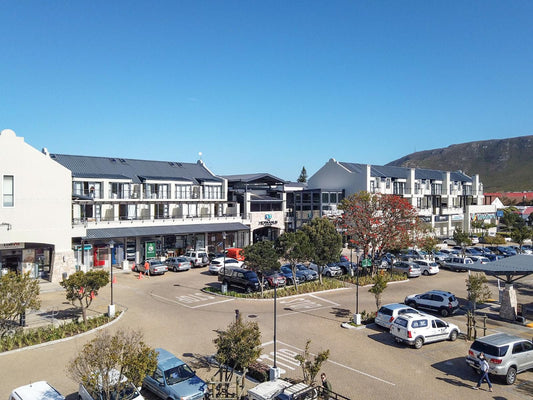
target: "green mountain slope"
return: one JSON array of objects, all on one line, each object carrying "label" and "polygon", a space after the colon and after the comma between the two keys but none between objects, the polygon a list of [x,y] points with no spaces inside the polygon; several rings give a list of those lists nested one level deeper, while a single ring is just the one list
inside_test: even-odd
[{"label": "green mountain slope", "polygon": [[533,135],[513,138],[472,142],[452,145],[445,148],[416,152],[391,162],[386,165],[395,166],[426,168],[452,171],[461,170],[468,175],[479,174],[485,192],[512,191],[533,191]]}]

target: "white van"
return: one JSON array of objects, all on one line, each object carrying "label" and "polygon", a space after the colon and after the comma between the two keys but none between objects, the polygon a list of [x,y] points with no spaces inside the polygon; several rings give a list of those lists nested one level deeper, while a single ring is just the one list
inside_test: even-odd
[{"label": "white van", "polygon": [[46,381],[39,381],[23,386],[14,389],[10,395],[9,400],[65,400],[65,397],[62,395],[53,387]]}]

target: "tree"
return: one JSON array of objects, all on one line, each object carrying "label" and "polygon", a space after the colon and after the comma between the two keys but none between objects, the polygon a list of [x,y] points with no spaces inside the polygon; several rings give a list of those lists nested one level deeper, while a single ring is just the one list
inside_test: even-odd
[{"label": "tree", "polygon": [[363,191],[344,198],[339,207],[343,212],[338,222],[339,228],[343,229],[353,242],[355,246],[363,250],[363,255],[371,254],[375,258],[379,258],[384,251],[397,250],[412,246],[421,238],[422,234],[427,227],[418,219],[416,209],[405,199],[399,196],[383,194],[373,194]]},{"label": "tree", "polygon": [[260,275],[261,279],[261,292],[263,295],[264,273],[273,270],[278,270],[280,266],[277,253],[274,247],[273,241],[261,241],[243,248],[246,263],[249,267]]},{"label": "tree", "polygon": [[81,309],[84,323],[87,323],[87,316],[86,311],[94,299],[98,294],[99,289],[105,286],[109,283],[109,276],[108,272],[101,270],[94,270],[86,272],[79,271],[69,276],[67,279],[60,282],[61,286],[66,289],[66,298],[74,305],[77,300]]},{"label": "tree", "polygon": [[315,218],[308,223],[302,226],[301,231],[309,238],[309,242],[311,247],[310,258],[318,267],[320,283],[322,284],[322,275],[323,269],[326,264],[339,261],[342,247],[342,235],[338,233],[334,224],[326,218]]},{"label": "tree", "polygon": [[14,272],[10,272],[0,277],[0,337],[6,335],[13,327],[17,325],[17,320],[21,320],[27,310],[37,310],[40,306],[40,301],[38,298],[40,291],[38,280],[31,278],[29,272],[24,274],[18,274]]},{"label": "tree", "polygon": [[456,243],[461,246],[463,257],[465,254],[465,247],[472,244],[471,240],[468,233],[459,228],[455,228],[453,235],[453,238]]},{"label": "tree", "polygon": [[512,240],[515,242],[520,246],[520,250],[522,250],[523,243],[528,239],[532,239],[533,237],[533,231],[530,227],[523,225],[512,230],[511,235]]},{"label": "tree", "polygon": [[311,355],[309,351],[309,347],[312,340],[308,339],[303,354],[299,354],[294,357],[299,363],[302,369],[303,377],[303,381],[308,385],[312,385],[321,368],[322,364],[329,358],[330,350],[321,351],[311,359]]},{"label": "tree", "polygon": [[100,331],[95,338],[84,346],[81,352],[70,364],[67,371],[71,378],[78,383],[83,383],[90,393],[101,393],[104,399],[121,399],[118,395],[125,387],[127,380],[117,379],[116,370],[119,376],[125,376],[131,383],[137,387],[141,386],[144,377],[154,372],[157,366],[157,352],[145,344],[142,333],[138,331],[127,331],[119,330],[112,337],[108,331]]},{"label": "tree", "polygon": [[299,178],[298,177],[297,182],[303,183],[307,182],[307,172],[304,166],[301,171]]},{"label": "tree", "polygon": [[[216,360],[220,363],[243,372],[244,377],[248,369],[249,365],[259,358],[262,350],[258,323],[249,321],[243,322],[241,315],[238,314],[236,320],[229,325],[226,331],[218,331],[218,337],[213,340],[217,348],[215,356]],[[227,381],[231,381],[233,374],[232,369]],[[243,378],[243,386],[245,381]]]},{"label": "tree", "polygon": [[279,256],[286,260],[290,263],[293,277],[293,281],[296,287],[298,291],[298,283],[295,277],[296,275],[296,264],[305,262],[309,260],[312,253],[312,250],[309,238],[303,231],[300,230],[295,232],[286,232],[277,238],[275,246]]},{"label": "tree", "polygon": [[521,217],[517,208],[513,206],[503,209],[503,215],[500,219],[500,222],[504,224],[510,232],[514,228],[519,227],[525,224],[525,222],[522,217]]},{"label": "tree", "polygon": [[490,288],[487,284],[487,279],[486,275],[482,272],[474,272],[469,275],[465,280],[467,288],[467,296],[468,300],[472,303],[473,310],[475,311],[476,305],[482,303],[486,301],[490,298],[491,294]]},{"label": "tree", "polygon": [[373,293],[375,297],[375,301],[377,309],[378,311],[381,305],[381,300],[383,291],[386,289],[387,285],[387,279],[386,279],[384,274],[376,274],[373,279],[373,285],[369,290],[369,292]]}]

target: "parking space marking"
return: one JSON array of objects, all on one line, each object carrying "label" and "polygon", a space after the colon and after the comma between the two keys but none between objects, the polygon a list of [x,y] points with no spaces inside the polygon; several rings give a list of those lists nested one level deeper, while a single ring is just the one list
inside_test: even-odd
[{"label": "parking space marking", "polygon": [[207,303],[200,304],[194,305],[188,305],[191,304],[198,303],[203,301],[207,301],[218,298],[215,296],[207,295],[204,293],[195,293],[190,295],[186,295],[178,296],[174,299],[170,299],[162,296],[157,295],[152,293],[151,296],[175,303],[182,306],[193,309],[227,302],[236,300],[232,298],[216,301],[211,301]]},{"label": "parking space marking", "polygon": [[[287,369],[294,370],[299,368],[299,362],[293,357],[300,353],[298,353],[292,350],[284,348],[277,350],[276,359],[276,366],[281,365]],[[273,365],[274,359],[274,353],[273,351],[268,354],[264,354],[259,357],[258,361],[266,362],[265,360],[271,361]]]},{"label": "parking space marking", "polygon": [[[323,299],[317,296],[313,295],[306,295],[290,299],[284,300],[279,301],[283,308],[287,310],[294,311],[306,311],[317,310],[334,306],[339,306],[339,304],[329,300]],[[321,303],[313,301],[315,299],[329,304],[325,305]],[[286,314],[280,314],[279,316],[291,315],[291,312]]]},{"label": "parking space marking", "polygon": [[[276,364],[281,364],[287,367],[292,370],[296,369],[295,368],[284,363],[278,362],[278,358],[285,362],[295,365],[297,369],[299,367],[299,363],[295,360],[294,361],[294,356],[303,352],[303,350],[291,345],[278,341],[277,340],[277,345],[282,345],[294,349],[282,348],[277,351],[276,360]],[[328,358],[327,362],[356,373],[388,385],[395,386],[396,384],[391,382],[340,363],[334,361]],[[268,355],[262,356],[257,361],[271,360],[273,364],[273,352],[270,352]],[[268,342],[264,343],[263,342],[262,347],[273,344],[273,340]],[[289,356],[292,356],[292,358],[289,362]],[[271,368],[274,365],[269,365]],[[311,353],[314,357],[316,355]]]}]

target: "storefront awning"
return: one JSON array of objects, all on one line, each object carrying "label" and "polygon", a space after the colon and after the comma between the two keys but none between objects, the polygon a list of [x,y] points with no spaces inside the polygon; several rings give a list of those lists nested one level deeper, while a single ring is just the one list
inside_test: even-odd
[{"label": "storefront awning", "polygon": [[222,223],[200,224],[176,225],[161,226],[139,227],[115,228],[91,229],[87,229],[87,236],[82,238],[83,240],[106,239],[126,237],[156,236],[167,235],[182,235],[209,232],[207,233],[218,232],[228,232],[246,230],[251,228],[241,223],[235,222],[233,223]]}]

